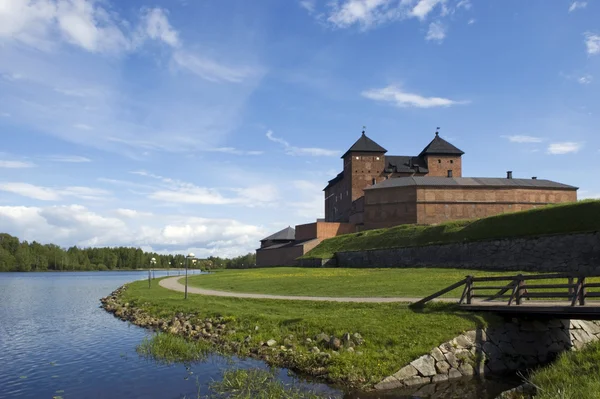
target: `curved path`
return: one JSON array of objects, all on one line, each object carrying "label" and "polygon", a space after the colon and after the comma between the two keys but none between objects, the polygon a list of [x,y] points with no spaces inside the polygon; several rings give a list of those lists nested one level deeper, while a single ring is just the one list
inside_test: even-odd
[{"label": "curved path", "polygon": [[[324,297],[302,296],[290,296],[246,293],[241,293],[213,290],[194,287],[188,285],[188,293],[212,296],[241,298],[258,299],[293,300],[310,301],[350,302],[375,303],[390,303],[397,302],[412,303],[418,301],[423,298],[407,297]],[[176,291],[185,292],[185,285],[177,281],[185,277],[177,276],[160,280],[159,283],[161,287]],[[457,298],[437,298],[433,301],[453,303],[457,303]]]}]

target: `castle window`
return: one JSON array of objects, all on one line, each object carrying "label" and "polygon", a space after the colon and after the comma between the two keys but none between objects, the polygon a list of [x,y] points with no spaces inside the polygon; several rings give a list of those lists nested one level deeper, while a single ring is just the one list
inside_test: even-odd
[{"label": "castle window", "polygon": [[453,164],[453,160],[450,160],[450,163]]},{"label": "castle window", "polygon": [[359,160],[361,158],[358,156],[356,156],[356,160]]},{"label": "castle window", "polygon": [[378,157],[376,157],[376,160],[380,160],[380,158]]},{"label": "castle window", "polygon": [[441,159],[438,159],[438,164],[441,163]]},{"label": "castle window", "polygon": [[372,184],[375,185],[376,184],[376,180],[374,177],[372,180]]}]

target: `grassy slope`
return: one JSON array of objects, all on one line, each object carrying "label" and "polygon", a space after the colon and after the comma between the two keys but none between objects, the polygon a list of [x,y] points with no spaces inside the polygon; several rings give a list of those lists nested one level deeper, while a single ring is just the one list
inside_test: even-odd
[{"label": "grassy slope", "polygon": [[[224,270],[208,275],[193,276],[188,279],[190,285],[199,287],[225,291],[270,294],[345,297],[423,297],[440,290],[462,279],[467,275],[484,276],[516,275],[520,272],[487,272],[459,269],[414,268],[395,269],[299,268],[284,267],[273,268],[238,270]],[[446,295],[450,297],[461,297],[462,287]]]},{"label": "grassy slope", "polygon": [[531,378],[532,382],[539,387],[539,392],[535,399],[596,399],[600,398],[600,342],[595,342],[590,344],[581,351],[563,353],[556,362],[542,369],[535,372]]},{"label": "grassy slope", "polygon": [[[201,317],[231,316],[236,324],[236,333],[227,337],[232,340],[243,341],[246,336],[251,335],[253,344],[275,338],[280,344],[288,334],[293,334],[299,342],[298,353],[305,353],[309,347],[303,344],[306,337],[314,338],[316,334],[323,332],[340,337],[345,332],[359,332],[365,338],[365,344],[356,349],[364,354],[343,352],[338,356],[332,356],[328,371],[332,378],[342,381],[354,381],[353,385],[372,384],[397,371],[400,367],[417,357],[428,352],[434,347],[464,331],[487,323],[479,316],[471,313],[459,312],[448,306],[434,305],[427,307],[421,312],[414,312],[404,304],[351,304],[339,303],[261,300],[253,300],[192,295],[185,301],[182,293],[171,291],[155,285],[150,290],[144,281],[131,283],[124,294],[124,300],[159,317],[169,317],[180,312],[197,314]],[[307,360],[298,360],[301,369],[302,362]],[[253,328],[259,326],[258,332]]]},{"label": "grassy slope", "polygon": [[364,232],[344,235],[325,240],[303,257],[308,258],[331,258],[337,251],[353,251],[425,245],[439,243],[449,243],[503,238],[592,231],[600,230],[600,200],[588,200],[573,203],[554,205],[527,211],[509,213],[481,219],[448,222],[435,226],[402,225],[386,229],[369,230]]}]

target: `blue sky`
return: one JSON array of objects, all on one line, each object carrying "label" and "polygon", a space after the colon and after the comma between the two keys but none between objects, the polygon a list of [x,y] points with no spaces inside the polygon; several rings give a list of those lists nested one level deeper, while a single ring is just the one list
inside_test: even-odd
[{"label": "blue sky", "polygon": [[416,155],[432,139],[435,130],[462,150],[464,176],[502,176],[511,169],[516,177],[538,176],[580,187],[579,198],[600,197],[600,136],[595,132],[600,124],[600,1],[492,0],[222,0],[218,1],[0,0],[0,229],[24,239],[79,246],[131,245],[163,252],[196,251],[198,256],[242,254],[257,247],[260,238],[289,225],[310,222],[323,215],[323,186],[342,168],[340,156],[359,136],[364,124],[368,135],[395,155]]}]

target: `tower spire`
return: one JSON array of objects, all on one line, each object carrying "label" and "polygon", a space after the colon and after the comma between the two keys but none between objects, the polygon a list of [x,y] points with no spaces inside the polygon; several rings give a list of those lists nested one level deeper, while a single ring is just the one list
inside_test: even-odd
[{"label": "tower spire", "polygon": [[438,136],[439,136],[439,133],[440,127],[437,127],[436,130],[435,135]]},{"label": "tower spire", "polygon": [[364,137],[366,129],[366,128],[367,127],[363,125],[362,130],[362,134]]}]

